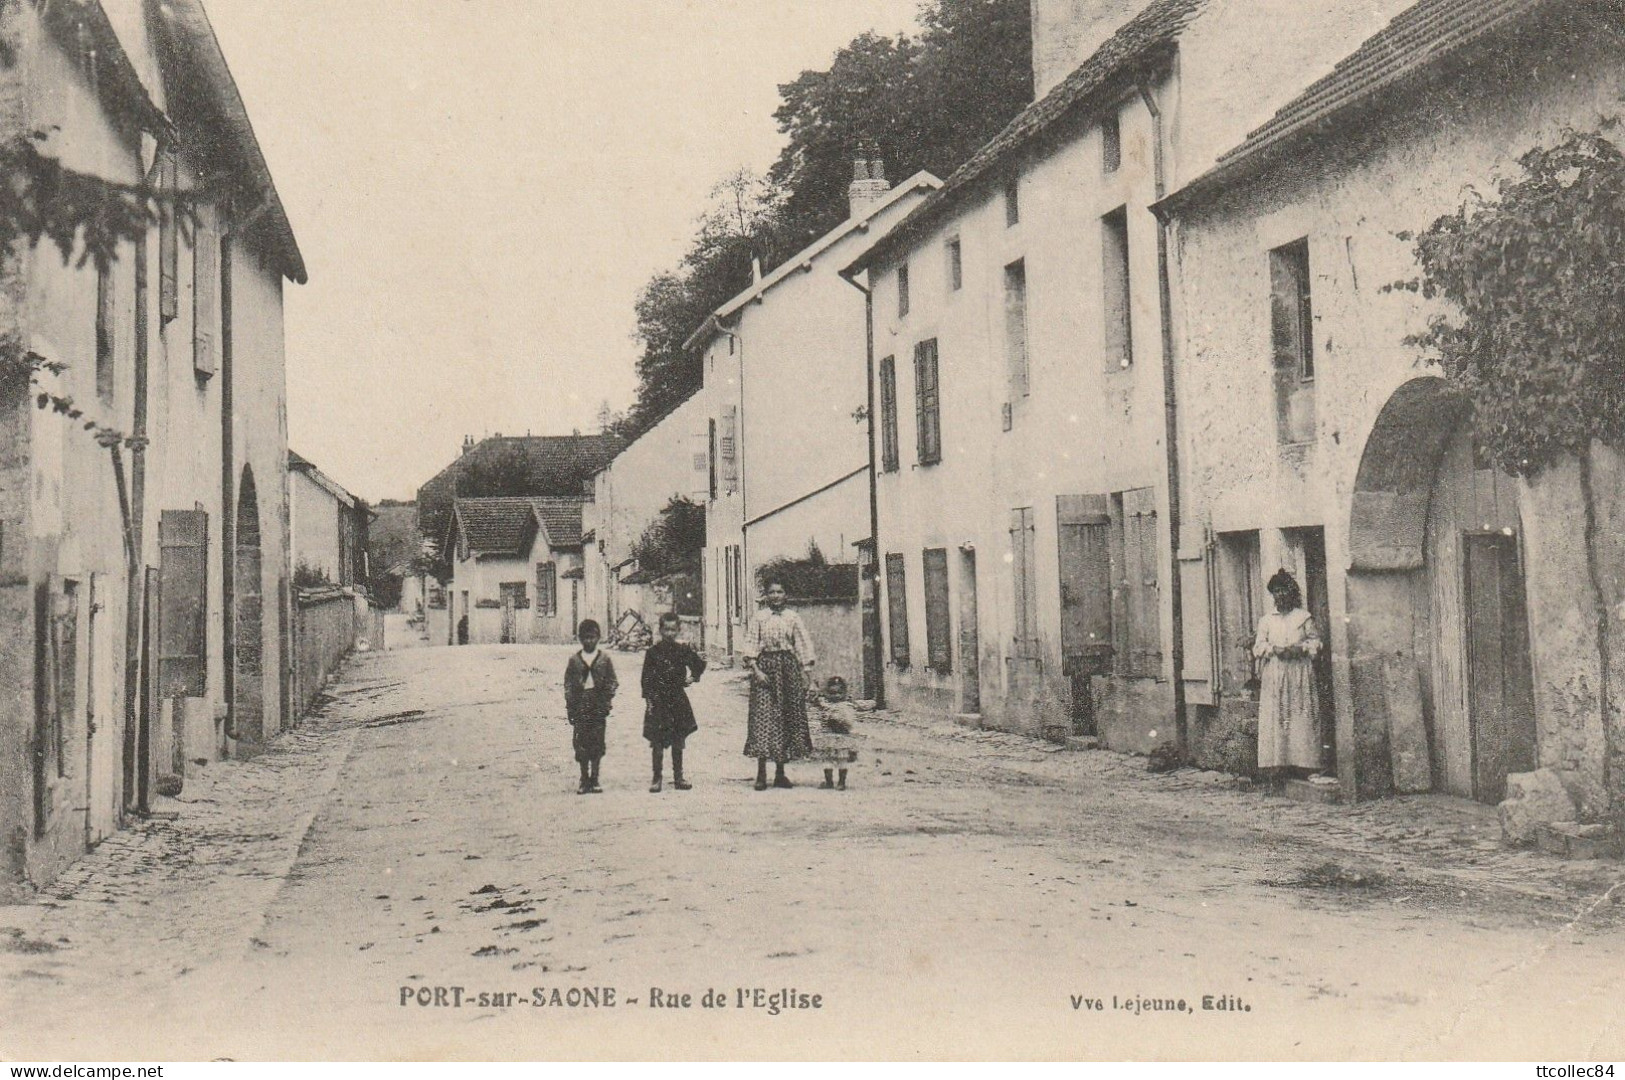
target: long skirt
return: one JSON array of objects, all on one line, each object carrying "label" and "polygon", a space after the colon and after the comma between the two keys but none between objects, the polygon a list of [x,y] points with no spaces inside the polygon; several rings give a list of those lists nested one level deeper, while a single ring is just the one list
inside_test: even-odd
[{"label": "long skirt", "polygon": [[756,657],[756,669],[766,677],[763,684],[752,681],[749,702],[747,738],[743,753],[748,757],[772,760],[779,763],[809,756],[812,750],[806,703],[806,681],[803,666],[792,652],[767,652]]},{"label": "long skirt", "polygon": [[1286,766],[1317,770],[1323,765],[1318,697],[1313,660],[1306,658],[1272,657],[1264,661],[1260,675],[1260,695],[1258,721],[1258,765],[1262,768]]}]

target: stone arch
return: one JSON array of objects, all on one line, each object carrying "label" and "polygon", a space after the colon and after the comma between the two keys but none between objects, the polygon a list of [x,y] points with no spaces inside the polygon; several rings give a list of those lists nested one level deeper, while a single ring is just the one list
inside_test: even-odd
[{"label": "stone arch", "polygon": [[252,467],[246,464],[242,472],[235,515],[235,546],[233,556],[233,634],[234,650],[231,712],[235,737],[240,744],[257,745],[264,740],[264,659],[262,557],[259,503]]},{"label": "stone arch", "polygon": [[1378,416],[1363,451],[1352,501],[1349,541],[1351,569],[1358,572],[1410,571],[1423,567],[1429,497],[1441,459],[1468,413],[1466,403],[1448,391],[1444,379],[1429,375],[1406,382],[1391,395]]}]

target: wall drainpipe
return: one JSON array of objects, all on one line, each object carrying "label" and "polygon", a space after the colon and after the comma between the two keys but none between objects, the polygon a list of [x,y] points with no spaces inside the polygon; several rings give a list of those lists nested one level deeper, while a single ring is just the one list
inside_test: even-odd
[{"label": "wall drainpipe", "polygon": [[[885,647],[883,623],[879,614],[879,588],[881,557],[877,486],[875,368],[873,291],[842,270],[840,276],[863,294],[865,301],[866,368],[868,456],[868,473],[871,561],[869,569],[873,579],[869,586],[875,595],[875,643],[877,667],[881,669],[881,674],[871,692],[877,709],[886,707],[884,668]],[[860,592],[860,619],[864,617]]]},{"label": "wall drainpipe", "polygon": [[[1179,442],[1175,353],[1170,262],[1169,224],[1162,212],[1155,211],[1158,222],[1157,245],[1164,412],[1164,428],[1168,522],[1170,545],[1171,656],[1176,744],[1181,761],[1190,761],[1188,716],[1184,682],[1184,640],[1182,583],[1180,578],[1181,504]],[[1136,88],[1152,119],[1155,199],[1159,204],[1167,195],[1166,157],[1163,114],[1149,86],[1143,83]]]}]

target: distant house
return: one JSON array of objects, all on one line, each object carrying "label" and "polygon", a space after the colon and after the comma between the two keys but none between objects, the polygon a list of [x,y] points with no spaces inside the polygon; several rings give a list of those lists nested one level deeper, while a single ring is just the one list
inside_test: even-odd
[{"label": "distant house", "polygon": [[374,515],[367,505],[327,476],[311,462],[290,449],[288,456],[290,515],[293,568],[299,584],[308,584],[317,579],[343,586],[366,586],[369,575],[367,556],[370,521]]},{"label": "distant house", "polygon": [[385,607],[411,614],[420,612],[424,599],[422,566],[423,539],[418,529],[416,503],[385,499],[373,504],[367,539],[369,582],[375,600]]},{"label": "distant house", "polygon": [[456,498],[444,546],[451,567],[445,618],[430,623],[431,640],[450,644],[531,643],[566,643],[574,639],[574,628],[581,615],[582,521],[584,498]]}]

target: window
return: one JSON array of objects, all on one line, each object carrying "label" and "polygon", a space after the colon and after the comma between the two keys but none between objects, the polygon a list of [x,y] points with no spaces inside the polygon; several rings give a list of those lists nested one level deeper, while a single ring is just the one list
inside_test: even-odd
[{"label": "window", "polygon": [[1115,588],[1113,614],[1118,674],[1134,677],[1158,678],[1162,673],[1159,588],[1158,523],[1154,488],[1139,488],[1112,495],[1111,552]]},{"label": "window", "polygon": [[945,247],[947,263],[947,277],[950,291],[960,291],[963,284],[962,245],[960,237],[954,236],[947,241]]},{"label": "window", "polygon": [[513,582],[499,583],[499,602],[501,606],[510,607],[514,610],[524,610],[529,608],[528,587],[526,582]]},{"label": "window", "polygon": [[160,317],[165,322],[172,320],[178,315],[179,224],[177,207],[178,189],[178,158],[176,148],[172,143],[160,146],[158,153],[158,187],[162,203],[160,217]]},{"label": "window", "polygon": [[105,401],[111,401],[115,392],[115,345],[114,330],[116,310],[116,299],[113,275],[113,266],[109,265],[98,270],[95,333],[96,363],[96,393]]},{"label": "window", "polygon": [[1005,267],[1005,329],[1007,364],[1010,396],[1013,401],[1029,395],[1029,384],[1027,292],[1024,260],[1019,260]]},{"label": "window", "polygon": [[215,224],[214,207],[199,207],[194,235],[194,281],[193,304],[194,372],[201,378],[213,377],[217,367],[217,328],[220,316],[220,240]]},{"label": "window", "polygon": [[557,615],[557,568],[555,562],[547,562],[536,565],[536,592],[537,616],[542,617],[552,617]]},{"label": "window", "polygon": [[1129,239],[1126,207],[1120,207],[1102,218],[1102,270],[1103,292],[1104,359],[1107,371],[1127,369],[1133,363]]},{"label": "window", "polygon": [[1315,402],[1313,386],[1315,367],[1310,267],[1307,240],[1299,240],[1270,252],[1271,314],[1272,344],[1279,441],[1290,444],[1312,442],[1315,436]]},{"label": "window", "polygon": [[897,269],[897,302],[899,318],[906,317],[910,310],[910,292],[909,267],[907,263],[903,263]]},{"label": "window", "polygon": [[952,652],[947,551],[941,547],[923,551],[923,579],[925,595],[927,662],[934,671],[944,674],[952,672]]},{"label": "window", "polygon": [[738,406],[730,405],[725,408],[723,413],[719,446],[722,469],[722,483],[725,494],[734,494],[738,487],[737,428]]},{"label": "window", "polygon": [[890,552],[886,557],[886,588],[889,618],[890,654],[894,664],[899,667],[908,667],[910,660],[909,634],[907,610],[904,555]]},{"label": "window", "polygon": [[1114,112],[1103,119],[1101,125],[1102,169],[1104,173],[1109,174],[1117,172],[1121,166],[1121,127],[1119,114]]},{"label": "window", "polygon": [[708,423],[708,488],[710,500],[715,500],[718,496],[718,445],[717,422],[715,418],[709,418]]},{"label": "window", "polygon": [[917,420],[917,460],[922,466],[940,463],[942,456],[940,420],[940,396],[938,380],[937,340],[931,339],[917,344],[915,348],[915,377]]},{"label": "window", "polygon": [[880,438],[881,468],[882,472],[896,472],[900,466],[895,365],[895,357],[889,356],[881,360],[879,368],[881,423]]},{"label": "window", "polygon": [[1010,531],[1014,612],[1014,655],[1021,659],[1037,659],[1040,654],[1038,630],[1035,541],[1036,535],[1033,508],[1026,507],[1011,510]]},{"label": "window", "polygon": [[1006,182],[1004,189],[1004,197],[1005,213],[1007,228],[1019,224],[1020,218],[1019,191],[1019,178],[1012,178]]},{"label": "window", "polygon": [[79,703],[78,652],[78,583],[53,576],[42,598],[49,606],[40,614],[45,618],[44,633],[36,646],[44,653],[39,690],[43,730],[36,748],[36,796],[37,824],[42,831],[48,823],[52,806],[48,786],[51,779],[61,779],[67,776],[69,728],[76,720]]},{"label": "window", "polygon": [[1217,534],[1217,556],[1220,642],[1219,653],[1219,689],[1227,696],[1256,698],[1257,688],[1252,651],[1259,619],[1265,610],[1260,570],[1260,534],[1256,531]]},{"label": "window", "polygon": [[744,621],[745,601],[744,576],[741,545],[729,545],[727,549],[729,568],[729,580],[732,590],[732,617],[737,622]]}]

